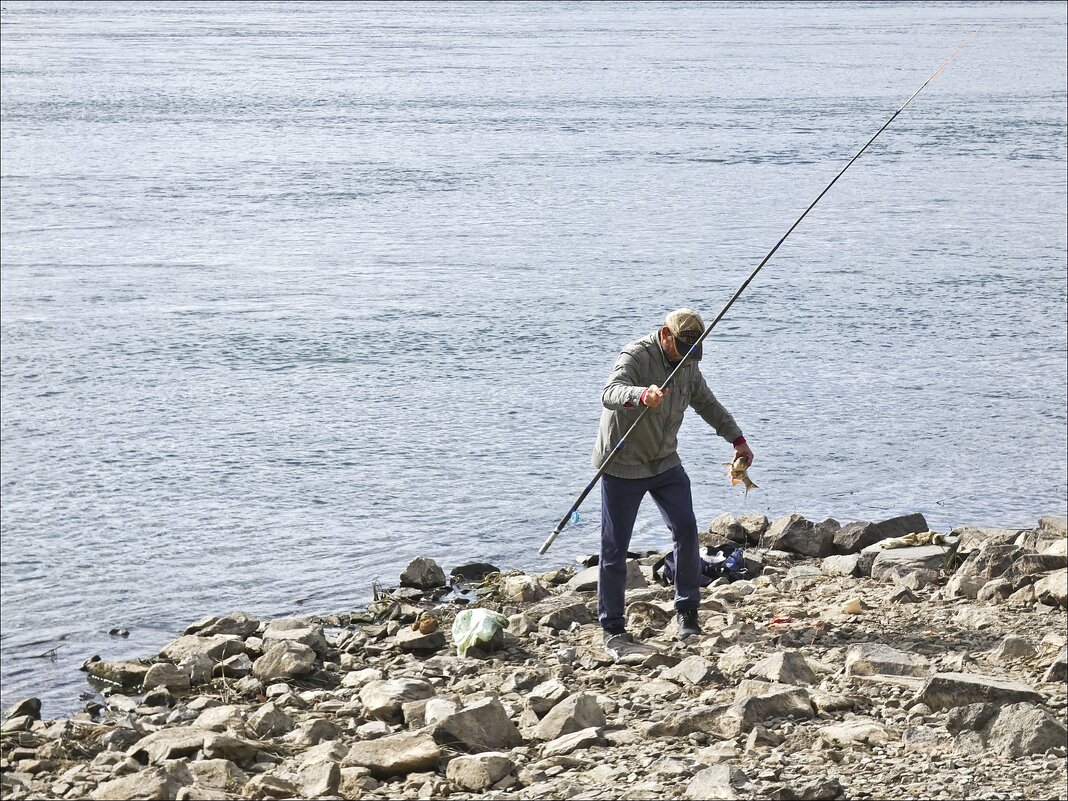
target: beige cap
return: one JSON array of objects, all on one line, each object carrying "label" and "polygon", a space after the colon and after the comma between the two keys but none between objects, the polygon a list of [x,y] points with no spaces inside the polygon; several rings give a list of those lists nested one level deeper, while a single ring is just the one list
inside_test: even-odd
[{"label": "beige cap", "polygon": [[693,309],[683,307],[670,312],[665,319],[665,324],[673,336],[681,335],[684,339],[691,341],[701,334],[705,330],[705,325],[702,319]]}]

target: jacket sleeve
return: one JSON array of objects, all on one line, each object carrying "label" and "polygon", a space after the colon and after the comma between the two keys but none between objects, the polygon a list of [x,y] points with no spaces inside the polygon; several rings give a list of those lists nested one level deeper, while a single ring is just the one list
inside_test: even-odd
[{"label": "jacket sleeve", "polygon": [[604,388],[602,394],[602,405],[609,410],[617,410],[631,408],[640,405],[640,397],[648,385],[638,385],[639,380],[637,359],[635,354],[628,350],[624,350],[619,356]]},{"label": "jacket sleeve", "polygon": [[694,385],[690,400],[690,405],[723,439],[732,442],[742,435],[742,431],[732,416],[716,398],[707,384],[703,376],[699,371],[695,371]]}]

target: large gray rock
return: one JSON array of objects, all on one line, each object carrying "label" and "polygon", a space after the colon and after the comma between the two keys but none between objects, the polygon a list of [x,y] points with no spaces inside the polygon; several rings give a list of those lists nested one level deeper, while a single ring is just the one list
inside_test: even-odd
[{"label": "large gray rock", "polygon": [[523,743],[523,737],[519,730],[509,718],[507,712],[496,697],[490,697],[475,702],[456,713],[445,717],[432,726],[431,731],[434,740],[441,745],[472,753],[510,749]]},{"label": "large gray rock", "polygon": [[861,562],[861,555],[854,553],[843,555],[834,555],[824,558],[821,562],[820,568],[823,573],[827,575],[846,576],[858,577],[862,575]]},{"label": "large gray rock", "polygon": [[1054,606],[1065,608],[1068,604],[1068,569],[1055,571],[1037,580],[1033,586],[1036,598],[1039,602],[1049,606]]},{"label": "large gray rock", "polygon": [[713,706],[697,706],[670,713],[661,720],[645,725],[642,730],[645,736],[652,738],[660,737],[683,738],[695,733],[699,733],[717,736],[721,736],[721,720],[731,704],[720,704]]},{"label": "large gray rock", "polygon": [[190,726],[181,726],[164,729],[148,734],[128,749],[127,754],[143,763],[159,763],[166,760],[173,760],[191,757],[203,748],[205,737],[209,734],[207,730]]},{"label": "large gray rock", "polygon": [[880,643],[862,643],[850,646],[845,659],[846,675],[851,676],[864,676],[883,675],[925,677],[932,675],[933,668],[923,656],[896,649]]},{"label": "large gray rock", "polygon": [[1014,592],[1026,584],[1031,584],[1044,577],[1042,574],[1068,568],[1068,557],[1051,554],[1025,553],[1018,557],[1008,569],[1002,574],[1001,578],[1010,583]]},{"label": "large gray rock", "polygon": [[553,678],[530,689],[526,695],[527,706],[540,718],[550,711],[554,706],[568,696],[570,692],[566,686],[558,679]]},{"label": "large gray rock", "polygon": [[885,549],[879,551],[873,561],[870,573],[872,579],[891,582],[918,589],[928,585],[947,567],[952,555],[952,548],[939,545],[928,545],[912,547]]},{"label": "large gray rock", "polygon": [[101,660],[86,662],[82,667],[87,673],[95,678],[129,688],[140,688],[151,666],[138,661],[127,660],[112,662]]},{"label": "large gray rock", "polygon": [[1043,753],[1052,748],[1064,748],[1068,737],[1068,730],[1055,718],[1047,712],[1029,703],[1015,703],[1000,709],[996,716],[987,727],[987,743],[994,751],[1010,759],[1016,759],[1033,754]]},{"label": "large gray rock", "polygon": [[259,680],[266,682],[300,676],[310,673],[314,668],[316,653],[312,648],[295,641],[284,640],[275,643],[263,656],[256,660],[252,667],[252,675]]},{"label": "large gray rock", "polygon": [[260,624],[258,620],[247,613],[242,611],[238,611],[222,617],[208,617],[187,627],[183,634],[188,635],[197,635],[209,637],[216,635],[236,635],[242,638],[247,638],[257,631]]},{"label": "large gray rock", "polygon": [[1048,538],[1055,539],[1068,537],[1068,520],[1064,517],[1049,516],[1039,517],[1038,524],[1038,530]]},{"label": "large gray rock", "polygon": [[927,532],[929,528],[924,516],[918,512],[888,519],[877,523],[862,521],[847,524],[834,533],[833,544],[835,553],[841,554],[856,553],[871,545],[884,539],[901,537],[909,534]]},{"label": "large gray rock", "polygon": [[399,733],[373,740],[357,742],[352,746],[342,762],[342,768],[356,766],[368,768],[376,777],[387,777],[405,775],[413,772],[435,770],[442,755],[441,749],[429,732],[425,731]]},{"label": "large gray rock", "polygon": [[359,696],[368,717],[396,724],[401,723],[403,718],[402,704],[430,698],[436,694],[434,687],[427,680],[412,678],[399,678],[390,680],[370,681],[361,690]]},{"label": "large gray rock", "polygon": [[[596,591],[598,583],[599,569],[597,564],[578,573],[569,580],[565,586],[569,590],[577,592],[591,592]],[[631,559],[626,562],[626,577],[625,590],[639,589],[649,586],[637,560]]]},{"label": "large gray rock", "polygon": [[563,735],[545,744],[542,749],[541,755],[543,759],[559,756],[563,756],[596,745],[604,744],[603,729],[592,727]]},{"label": "large gray rock", "polygon": [[816,525],[799,514],[791,514],[772,523],[763,538],[770,549],[788,551],[816,558],[822,558],[832,553],[834,531],[828,527]]},{"label": "large gray rock", "polygon": [[585,693],[577,693],[556,704],[537,725],[533,735],[540,740],[554,740],[562,735],[593,727],[602,728],[606,725],[605,713],[592,695]]},{"label": "large gray rock", "polygon": [[710,799],[732,801],[750,796],[748,789],[750,781],[747,775],[739,768],[733,765],[722,764],[704,768],[692,777],[685,791],[687,799]]},{"label": "large gray rock", "polygon": [[516,575],[502,577],[499,587],[500,598],[504,601],[518,603],[533,603],[549,596],[549,591],[536,577],[525,575]]},{"label": "large gray rock", "polygon": [[447,585],[443,569],[431,558],[420,556],[412,561],[401,574],[399,583],[403,586],[413,587],[421,589],[432,589]]},{"label": "large gray rock", "polygon": [[954,673],[936,673],[928,679],[916,700],[934,709],[947,709],[972,703],[997,703],[1001,704],[1024,703],[1032,703],[1039,704],[1043,702],[1042,696],[1029,686],[1020,682],[976,674]]},{"label": "large gray rock", "polygon": [[187,763],[188,768],[198,786],[224,790],[228,788],[241,787],[248,781],[248,775],[233,762],[225,759],[211,759],[207,760],[194,760]]},{"label": "large gray rock", "polygon": [[176,665],[167,663],[157,663],[150,668],[145,675],[143,682],[143,689],[147,690],[162,686],[172,690],[185,690],[190,688],[190,673]]},{"label": "large gray rock", "polygon": [[296,642],[311,648],[321,659],[327,655],[329,648],[322,626],[311,623],[305,619],[299,618],[282,618],[269,621],[262,635],[263,647],[265,652],[279,642]]},{"label": "large gray rock", "polygon": [[886,726],[871,718],[863,718],[859,717],[822,727],[817,730],[818,735],[832,745],[841,746],[867,745],[871,746],[885,744],[899,739]]},{"label": "large gray rock", "polygon": [[683,682],[690,685],[699,686],[704,686],[721,674],[715,665],[703,656],[695,654],[684,659],[676,665],[668,668],[663,672],[661,677],[670,681]]},{"label": "large gray rock", "polygon": [[225,759],[233,761],[239,764],[251,764],[261,752],[257,744],[248,740],[223,733],[207,732],[204,738],[203,753],[207,759]]},{"label": "large gray rock", "polygon": [[400,650],[412,653],[425,654],[437,652],[446,646],[446,638],[443,630],[437,629],[427,634],[423,634],[419,630],[406,626],[397,632],[395,642]]},{"label": "large gray rock", "polygon": [[742,680],[736,689],[734,702],[724,713],[720,720],[720,730],[723,735],[733,737],[749,732],[755,725],[761,724],[770,718],[786,717],[809,718],[814,717],[815,713],[809,693],[804,689],[796,686],[752,680]]},{"label": "large gray rock", "polygon": [[474,792],[484,792],[513,771],[514,765],[510,756],[501,752],[487,752],[477,754],[460,756],[450,760],[446,770],[446,778],[463,789]]},{"label": "large gray rock", "polygon": [[788,650],[783,652],[776,653],[759,662],[745,674],[751,678],[759,678],[772,682],[786,685],[807,684],[816,684],[818,679],[801,652],[794,650]]},{"label": "large gray rock", "polygon": [[184,764],[177,762],[174,766],[154,767],[101,783],[91,794],[92,799],[119,801],[147,799],[175,799],[180,790],[193,784],[193,776]]},{"label": "large gray rock", "polygon": [[245,648],[241,639],[223,635],[215,635],[208,637],[204,637],[196,635],[184,635],[164,646],[159,653],[159,658],[164,661],[179,662],[186,657],[195,654],[200,654],[218,662],[236,654],[244,652]]},{"label": "large gray rock", "polygon": [[[1002,575],[1012,564],[1015,560],[1027,552],[1024,548],[1010,544],[1002,544],[992,539],[969,554],[957,569],[955,576],[969,579],[968,587],[980,587],[987,582]],[[962,591],[963,596],[975,598],[975,593]]]},{"label": "large gray rock", "polygon": [[1068,681],[1068,648],[1062,647],[1056,658],[1043,675],[1043,683],[1060,682]]},{"label": "large gray rock", "polygon": [[273,703],[269,702],[257,709],[249,718],[246,725],[248,730],[260,738],[276,737],[286,734],[294,729],[295,724],[292,718]]}]

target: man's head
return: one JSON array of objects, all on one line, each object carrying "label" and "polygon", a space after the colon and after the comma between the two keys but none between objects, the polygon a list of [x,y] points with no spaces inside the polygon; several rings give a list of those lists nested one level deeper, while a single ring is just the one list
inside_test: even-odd
[{"label": "man's head", "polygon": [[[695,311],[689,308],[680,308],[669,313],[665,319],[665,323],[661,330],[661,342],[670,361],[678,362],[688,352],[701,336],[705,329],[704,321]],[[695,361],[700,361],[702,354],[702,346],[698,347],[689,358]]]}]

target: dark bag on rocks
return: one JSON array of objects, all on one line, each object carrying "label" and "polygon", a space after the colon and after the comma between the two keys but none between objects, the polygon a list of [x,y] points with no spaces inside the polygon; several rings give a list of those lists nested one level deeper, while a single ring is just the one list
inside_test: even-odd
[{"label": "dark bag on rocks", "polygon": [[[702,568],[698,586],[706,587],[719,577],[726,577],[730,582],[752,578],[745,564],[743,550],[729,544],[719,546],[707,548],[706,554],[707,558],[702,558]],[[673,586],[675,578],[675,560],[673,550],[659,559],[653,566],[653,577],[662,585]]]}]

